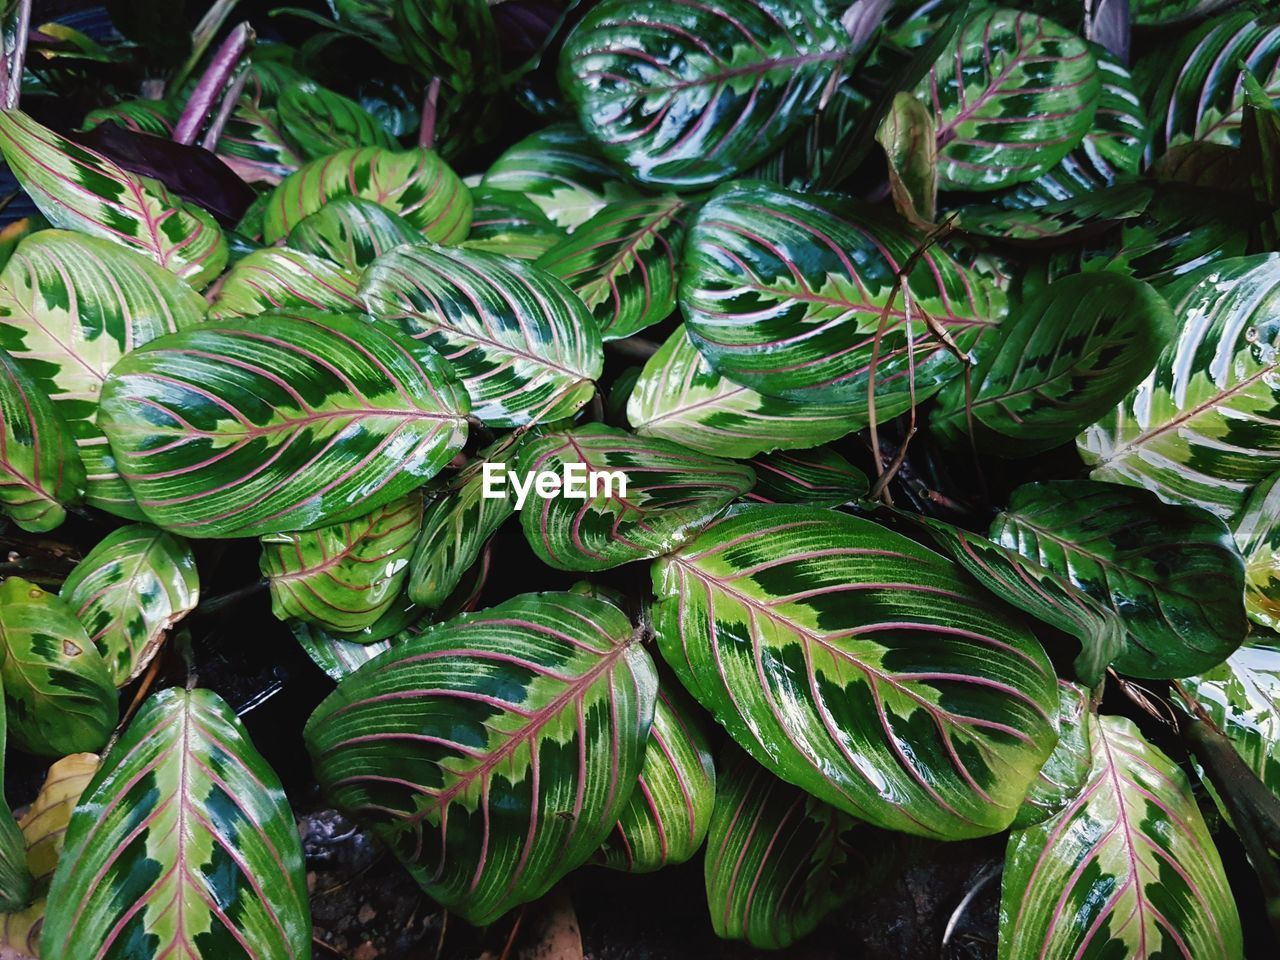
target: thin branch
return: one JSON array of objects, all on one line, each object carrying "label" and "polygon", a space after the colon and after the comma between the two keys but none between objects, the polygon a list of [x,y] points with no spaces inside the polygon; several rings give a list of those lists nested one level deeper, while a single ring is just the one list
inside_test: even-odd
[{"label": "thin branch", "polygon": [[194,89],[174,129],[172,139],[178,143],[193,144],[226,89],[231,82],[242,59],[257,38],[249,22],[243,22],[233,28],[216,52]]}]

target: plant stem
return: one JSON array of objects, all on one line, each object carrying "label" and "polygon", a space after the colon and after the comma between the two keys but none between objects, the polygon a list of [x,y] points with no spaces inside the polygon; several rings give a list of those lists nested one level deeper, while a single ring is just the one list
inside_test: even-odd
[{"label": "plant stem", "polygon": [[178,143],[193,144],[213,109],[231,80],[242,58],[252,45],[255,39],[254,31],[248,22],[243,22],[233,28],[216,52],[197,84],[175,127],[172,139]]},{"label": "plant stem", "polygon": [[418,146],[423,149],[433,149],[434,147],[438,111],[437,107],[441,81],[440,77],[433,77],[429,84],[423,101],[418,142]]},{"label": "plant stem", "polygon": [[3,36],[3,56],[0,60],[0,109],[13,110],[19,107],[29,33],[32,2],[28,0],[19,0],[5,18],[2,26]]},{"label": "plant stem", "polygon": [[246,85],[249,75],[248,69],[240,69],[236,78],[226,92],[213,119],[209,125],[201,141],[201,146],[210,151],[214,151],[230,117],[236,106]]},{"label": "plant stem", "polygon": [[173,76],[170,85],[173,90],[179,90],[187,78],[198,63],[240,0],[215,0],[195,27],[192,33],[192,49],[188,58]]}]

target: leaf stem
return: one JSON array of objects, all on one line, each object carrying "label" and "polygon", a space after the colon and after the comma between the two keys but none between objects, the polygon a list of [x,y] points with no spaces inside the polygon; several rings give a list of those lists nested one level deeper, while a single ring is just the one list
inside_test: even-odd
[{"label": "leaf stem", "polygon": [[0,59],[0,108],[8,111],[19,107],[30,26],[32,0],[19,0],[13,9],[6,15],[2,26],[3,36],[3,55]]},{"label": "leaf stem", "polygon": [[432,78],[429,84],[423,101],[418,139],[418,146],[423,149],[434,149],[438,109],[438,101],[441,84],[441,78],[437,76]]},{"label": "leaf stem", "polygon": [[209,115],[232,79],[241,60],[254,43],[256,36],[249,22],[242,22],[232,29],[210,61],[187,102],[174,130],[172,138],[175,142],[191,145],[195,142]]}]

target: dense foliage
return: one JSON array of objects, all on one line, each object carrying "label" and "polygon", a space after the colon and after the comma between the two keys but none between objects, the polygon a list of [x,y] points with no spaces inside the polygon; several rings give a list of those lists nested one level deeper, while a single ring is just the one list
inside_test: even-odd
[{"label": "dense foliage", "polygon": [[[44,791],[0,804],[0,947],[16,956],[297,960],[313,952],[307,876],[291,799],[234,709],[188,665],[185,684],[165,680],[201,640],[179,628],[258,590],[334,687],[312,713],[291,718],[323,801],[370,829],[435,903],[463,921],[484,926],[545,895],[577,868],[646,873],[702,858],[709,927],[759,948],[788,948],[899,869],[950,842],[999,836],[1006,849],[998,923],[998,960],[1231,960],[1274,955],[1280,919],[1280,127],[1280,16],[1266,3],[929,0],[335,0],[240,24],[221,0],[190,31],[153,2],[107,4],[115,23],[93,36],[11,0],[1,7],[0,153],[15,184],[0,239],[0,503],[10,555],[0,587],[0,749],[50,765]],[[201,576],[223,557],[260,556],[229,598],[201,596]],[[77,561],[53,573],[30,558],[52,543]]]}]

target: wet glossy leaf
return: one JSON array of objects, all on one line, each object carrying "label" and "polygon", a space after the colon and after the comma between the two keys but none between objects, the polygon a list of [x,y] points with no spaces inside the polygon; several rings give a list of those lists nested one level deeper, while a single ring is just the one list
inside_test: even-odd
[{"label": "wet glossy leaf", "polygon": [[18,748],[43,755],[56,756],[98,749],[104,745],[116,724],[118,713],[117,697],[108,666],[65,601],[20,578],[12,576],[0,583],[0,673],[3,683],[9,735]]},{"label": "wet glossy leaf", "polygon": [[432,350],[393,330],[350,315],[293,313],[214,322],[162,338],[132,352],[116,365],[104,388],[99,421],[143,512],[158,526],[191,537],[247,536],[314,528],[356,518],[415,489],[445,466],[466,439],[467,397],[448,367]]},{"label": "wet glossy leaf", "polygon": [[1118,614],[1128,634],[1125,649],[1115,661],[1117,671],[1131,676],[1166,678],[1194,675],[1221,662],[1243,641],[1248,628],[1243,606],[1244,564],[1223,521],[1202,510],[1163,503],[1146,491],[1088,481],[1057,481],[1024,485],[1012,493],[1008,508],[992,522],[991,539],[1060,574]]},{"label": "wet glossy leaf", "polygon": [[359,197],[349,196],[331,199],[319,210],[299,222],[288,235],[288,246],[302,252],[326,258],[341,266],[356,270],[364,268],[378,257],[401,244],[422,241],[422,234],[401,216],[374,202]]},{"label": "wet glossy leaf", "polygon": [[220,274],[229,255],[223,233],[210,215],[171,196],[160,184],[127,172],[97,152],[78,145],[40,125],[20,111],[0,111],[0,148],[11,171],[48,220],[55,226],[100,237],[140,253],[199,288]]},{"label": "wet glossy leaf", "polygon": [[408,560],[422,521],[422,495],[416,490],[353,520],[304,532],[275,533],[262,537],[261,570],[269,580],[273,612],[279,620],[300,619],[337,633],[349,633],[372,625],[395,604],[408,574]]},{"label": "wet glossy leaf", "polygon": [[875,523],[817,508],[757,506],[715,523],[689,544],[654,564],[654,624],[662,654],[687,688],[755,759],[776,774],[869,823],[930,837],[955,839],[996,833],[1007,827],[1057,737],[1052,718],[1058,706],[1056,679],[1045,655],[1029,631],[983,599],[948,560]]},{"label": "wet glossy leaf", "polygon": [[605,340],[626,338],[668,318],[675,309],[678,257],[682,246],[687,205],[674,196],[611,203],[536,260],[536,265],[565,281],[590,309]]},{"label": "wet glossy leaf", "polygon": [[1007,207],[979,204],[962,207],[957,213],[955,223],[966,233],[1003,240],[1022,241],[1059,241],[1065,237],[1076,234],[1097,233],[1118,222],[1133,220],[1145,212],[1151,202],[1154,191],[1150,184],[1126,182],[1109,187],[1099,185],[1080,197],[1073,196],[1034,204],[1011,204]]},{"label": "wet glossy leaf", "polygon": [[136,955],[183,957],[307,957],[310,953],[311,924],[299,834],[278,778],[252,744],[233,711],[212,691],[167,689],[149,698],[103,761],[71,818],[64,849],[49,892],[50,910],[41,933],[42,958]]},{"label": "wet glossy leaf", "polygon": [[961,363],[923,320],[926,312],[961,350],[968,350],[1004,314],[1003,296],[978,277],[967,274],[941,249],[931,249],[910,269],[911,318],[908,324],[903,296],[897,295],[881,330],[885,306],[898,284],[897,277],[923,238],[880,212],[832,196],[798,194],[761,183],[739,183],[722,186],[699,212],[689,233],[679,295],[690,338],[715,369],[736,382],[776,397],[847,402],[852,409],[865,408],[873,360],[878,414],[883,419],[909,404],[908,370],[914,368],[916,398],[921,401],[958,373]]},{"label": "wet glossy leaf", "polygon": [[440,77],[447,89],[463,94],[495,87],[500,81],[502,63],[497,30],[487,0],[390,0],[386,5],[392,12],[392,27],[410,64],[426,77]]},{"label": "wet glossy leaf", "polygon": [[933,113],[939,149],[939,185],[945,189],[991,190],[1033,180],[1047,172],[1079,145],[1092,126],[1101,88],[1096,59],[1085,41],[1058,25],[1034,14],[1008,9],[985,9],[970,17],[913,92]]},{"label": "wet glossy leaf", "polygon": [[280,122],[289,136],[301,149],[307,160],[325,157],[345,149],[360,147],[380,147],[395,151],[398,147],[397,142],[377,120],[357,102],[308,80],[289,84],[281,93],[277,107]]},{"label": "wet glossy leaf", "polygon": [[1025,828],[1042,822],[1057,814],[1084,789],[1092,764],[1092,728],[1094,723],[1088,690],[1070,682],[1059,680],[1060,705],[1057,717],[1059,738],[1057,745],[1033,782],[1013,823],[1015,829]]},{"label": "wet glossy leaf", "polygon": [[1132,7],[1133,23],[1144,26],[1169,24],[1200,17],[1232,4],[1235,0],[1134,0]]},{"label": "wet glossy leaf", "polygon": [[426,239],[452,244],[465,238],[471,221],[472,205],[469,190],[437,154],[429,150],[395,151],[377,147],[352,148],[309,162],[276,186],[264,211],[263,238],[269,245],[287,236],[298,224],[336,198],[353,196],[365,199],[391,210],[419,230]]},{"label": "wet glossy leaf", "polygon": [[[528,478],[547,473],[566,479],[566,484],[550,496],[530,496],[520,515],[526,538],[542,562],[561,570],[598,571],[667,553],[689,540],[731,502],[749,490],[755,481],[753,471],[744,465],[699,454],[668,441],[637,436],[602,424],[589,424],[566,432],[549,434],[522,445],[516,471]],[[569,471],[576,470],[576,481]]]},{"label": "wet glossy leaf", "polygon": [[[866,426],[865,411],[852,404],[803,402],[770,397],[734,383],[717,373],[697,350],[681,324],[646,364],[629,397],[626,419],[639,435],[664,438],[709,455],[744,458],[772,450],[810,447],[839,438]],[[904,412],[905,404],[887,404],[886,416]]]},{"label": "wet glossy leaf", "polygon": [[1203,674],[1185,679],[1181,683],[1229,739],[1246,763],[1272,791],[1280,794],[1280,647],[1275,646],[1274,637],[1241,646],[1224,662]]},{"label": "wet glossy leaf", "polygon": [[[79,500],[85,489],[85,471],[73,437],[65,421],[37,380],[4,351],[0,349],[0,508],[22,529],[33,532],[44,532],[57,528],[66,517],[66,506]],[[0,329],[0,342],[8,341]]]},{"label": "wet glossy leaf", "polygon": [[[26,907],[31,901],[34,891],[34,879],[26,861],[24,837],[10,810],[7,799],[0,799],[0,910],[10,911]],[[4,792],[5,759],[4,752],[7,747],[7,706],[0,709],[0,795]],[[0,676],[0,688],[4,685]]]},{"label": "wet glossy leaf", "polygon": [[884,150],[888,166],[889,183],[895,208],[904,219],[916,226],[925,227],[935,220],[937,199],[938,162],[937,145],[933,116],[923,104],[909,93],[901,92],[894,97],[889,111],[876,133],[876,138]]},{"label": "wet glossy leaf", "polygon": [[1069,442],[1083,429],[1102,417],[1149,374],[1160,349],[1171,341],[1175,332],[1172,312],[1166,300],[1147,284],[1116,274],[1077,274],[1056,281],[1041,294],[1023,302],[1001,328],[999,341],[984,351],[967,387],[964,379],[956,379],[943,392],[930,424],[955,448],[964,449],[969,441],[969,417],[974,421],[973,439],[980,447],[998,456],[1027,457]]},{"label": "wet glossy leaf", "polygon": [[821,0],[716,0],[712,3],[653,0],[640,18],[626,0],[604,0],[581,21],[565,43],[561,63],[561,86],[576,105],[582,126],[611,160],[630,169],[639,182],[658,187],[693,189],[711,185],[744,172],[767,155],[816,108],[824,92],[852,55],[846,33]]},{"label": "wet glossy leaf", "polygon": [[526,262],[484,252],[421,244],[396,249],[375,261],[364,275],[360,294],[370,313],[432,348],[451,361],[471,397],[473,415],[493,426],[515,426],[567,417],[589,401],[604,364],[600,336],[582,301],[560,280]]},{"label": "wet glossy leaf", "polygon": [[528,594],[477,614],[461,616],[404,642],[342,681],[308,721],[306,736],[317,778],[328,797],[342,808],[369,819],[433,899],[475,924],[487,924],[518,904],[540,897],[565,873],[587,860],[611,831],[641,771],[656,695],[655,671],[622,611],[603,600],[566,594]]},{"label": "wet glossy leaf", "polygon": [[1273,255],[1219,260],[1187,275],[1165,291],[1180,330],[1175,340],[1162,351],[1154,370],[1114,411],[1082,434],[1077,444],[1095,479],[1146,487],[1167,500],[1196,504],[1226,517],[1237,511],[1251,487],[1280,468],[1280,351],[1280,258]]},{"label": "wet glossy leaf", "polygon": [[1240,920],[1221,862],[1183,772],[1166,755],[1146,741],[1127,718],[1103,717],[1093,725],[1093,766],[1086,786],[1061,813],[1042,824],[1011,834],[1004,873],[999,956],[1003,960],[1021,960],[1029,955],[1054,960],[1083,956],[1154,957],[1162,955],[1242,960]]},{"label": "wet glossy leaf", "polygon": [[557,225],[530,196],[483,185],[472,189],[474,211],[471,232],[461,246],[522,259],[535,261],[566,238],[565,230]]},{"label": "wet glossy leaf", "polygon": [[756,476],[756,483],[748,497],[753,501],[767,503],[793,503],[835,507],[864,496],[869,492],[870,485],[866,475],[833,449],[822,446],[800,451],[788,451],[758,456],[750,462]]},{"label": "wet glossy leaf", "polygon": [[246,89],[229,116],[227,124],[215,147],[216,152],[231,169],[247,182],[274,185],[298,169],[304,162],[297,149],[285,134],[278,110],[278,91],[268,89],[261,64],[253,64]]},{"label": "wet glossy leaf", "polygon": [[149,525],[135,524],[114,530],[103,539],[75,567],[61,588],[60,595],[69,605],[108,664],[115,686],[121,686],[139,676],[158,652],[169,629],[194,609],[201,596],[195,558],[188,543]]},{"label": "wet glossy leaf", "polygon": [[1277,487],[1280,477],[1278,473],[1260,483],[1253,491],[1240,514],[1230,522],[1236,543],[1245,561],[1245,608],[1251,619],[1274,630],[1280,627],[1280,491]]},{"label": "wet glossy leaf", "polygon": [[215,320],[252,316],[280,309],[305,309],[362,312],[364,308],[358,297],[359,273],[316,256],[284,248],[266,247],[254,251],[241,258],[223,278],[207,316]]},{"label": "wet glossy leaf", "polygon": [[715,800],[716,777],[710,749],[696,708],[679,690],[659,689],[642,771],[636,787],[597,859],[607,867],[632,873],[646,873],[689,860],[700,850],[707,833]]}]

